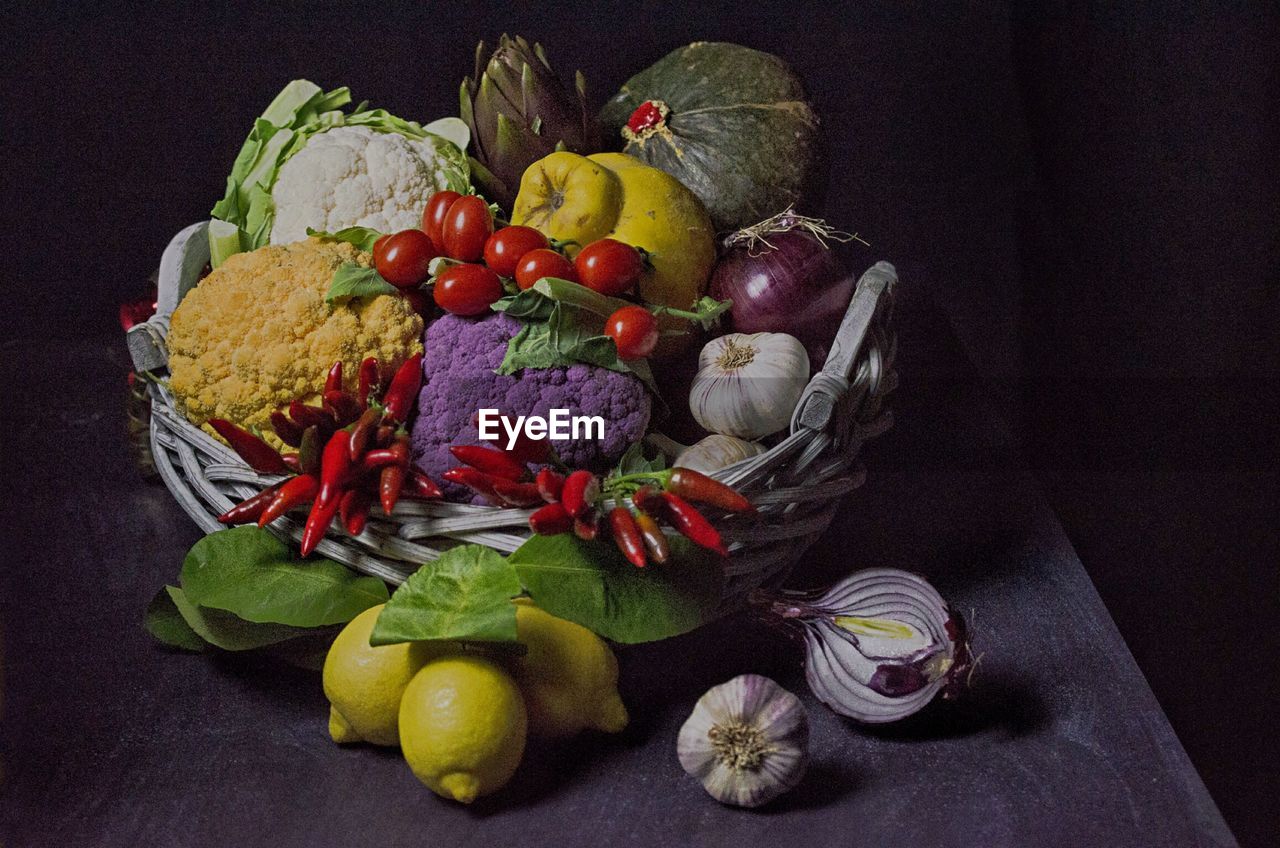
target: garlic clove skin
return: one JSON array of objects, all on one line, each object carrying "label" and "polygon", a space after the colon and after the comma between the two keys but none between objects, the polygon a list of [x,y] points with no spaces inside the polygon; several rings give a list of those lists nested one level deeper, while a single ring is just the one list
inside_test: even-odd
[{"label": "garlic clove skin", "polygon": [[708,432],[751,440],[765,437],[786,428],[808,381],[810,370],[808,354],[802,343],[794,337],[783,333],[732,333],[710,340],[700,352],[698,371],[690,388],[690,409],[696,421]]},{"label": "garlic clove skin", "polygon": [[744,807],[755,807],[765,804],[795,787],[803,777],[808,765],[808,718],[799,699],[770,679],[759,675],[746,674],[710,689],[698,702],[689,718],[681,728],[677,744],[678,757],[686,772],[701,781],[708,793],[722,803]]},{"label": "garlic clove skin", "polygon": [[767,450],[763,445],[731,436],[712,434],[680,452],[672,467],[684,467],[706,474],[710,474],[763,453]]}]

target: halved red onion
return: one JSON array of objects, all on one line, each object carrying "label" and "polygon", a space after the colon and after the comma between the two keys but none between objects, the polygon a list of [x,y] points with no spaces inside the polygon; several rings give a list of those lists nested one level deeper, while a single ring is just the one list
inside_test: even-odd
[{"label": "halved red onion", "polygon": [[814,695],[836,712],[866,723],[888,723],[917,713],[941,691],[946,698],[955,695],[971,663],[964,622],[922,577],[902,570],[883,568],[859,571],[822,593],[756,593],[755,602],[769,615],[801,628],[806,650],[806,677]]}]

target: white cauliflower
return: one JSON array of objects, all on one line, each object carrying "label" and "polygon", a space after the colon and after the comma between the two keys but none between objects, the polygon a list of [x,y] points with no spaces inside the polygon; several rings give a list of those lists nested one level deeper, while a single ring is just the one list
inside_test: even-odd
[{"label": "white cauliflower", "polygon": [[432,193],[448,187],[446,172],[449,163],[441,156],[431,136],[419,142],[395,132],[378,132],[363,126],[342,126],[317,134],[281,166],[271,194],[276,210],[270,241],[277,245],[306,239],[308,227],[332,233],[349,226],[365,226],[385,233],[419,226],[424,205]]}]

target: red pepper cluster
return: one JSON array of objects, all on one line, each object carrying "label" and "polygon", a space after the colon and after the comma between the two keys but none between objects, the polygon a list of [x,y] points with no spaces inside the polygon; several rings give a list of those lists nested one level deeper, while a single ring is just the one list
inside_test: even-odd
[{"label": "red pepper cluster", "polygon": [[334,363],[327,377],[320,407],[294,401],[286,411],[275,411],[270,418],[278,438],[298,451],[282,454],[258,436],[220,418],[208,422],[255,471],[271,474],[296,473],[219,516],[219,522],[233,525],[254,522],[263,527],[293,509],[311,504],[301,543],[301,555],[307,556],[324,536],[336,516],[353,536],[364,530],[372,504],[377,500],[388,515],[402,495],[430,500],[443,497],[439,488],[429,477],[411,465],[409,438],[404,428],[422,382],[421,354],[411,357],[396,371],[380,402],[376,402],[379,363],[371,357],[361,362],[356,395],[343,390],[342,362]]},{"label": "red pepper cluster", "polygon": [[[645,567],[649,562],[666,563],[671,550],[658,521],[664,521],[695,543],[724,556],[728,554],[718,531],[690,500],[730,512],[752,512],[755,508],[736,490],[699,472],[682,468],[642,475],[653,482],[639,486],[630,496],[636,512],[619,504],[603,515],[600,505],[606,494],[606,482],[588,470],[574,470],[565,475],[547,466],[533,474],[528,465],[545,463],[553,459],[548,442],[524,440],[511,451],[480,445],[452,446],[451,453],[466,465],[446,471],[444,479],[469,488],[495,506],[526,508],[543,503],[529,518],[530,529],[543,536],[571,532],[590,542],[606,531],[627,559],[637,567]],[[622,492],[616,492],[615,501],[623,500]]]},{"label": "red pepper cluster", "polygon": [[620,503],[602,516],[599,504],[605,494],[605,484],[594,474],[585,470],[574,471],[565,478],[545,470],[538,475],[551,474],[548,485],[540,487],[548,503],[530,517],[530,526],[536,534],[550,535],[571,531],[585,540],[597,539],[603,524],[620,551],[636,567],[645,567],[649,561],[664,564],[670,556],[669,545],[659,523],[664,521],[696,544],[725,557],[728,553],[719,532],[690,500],[732,512],[752,512],[754,508],[745,497],[731,487],[691,469],[678,468],[648,475],[654,481],[640,486],[630,495],[635,512]]}]

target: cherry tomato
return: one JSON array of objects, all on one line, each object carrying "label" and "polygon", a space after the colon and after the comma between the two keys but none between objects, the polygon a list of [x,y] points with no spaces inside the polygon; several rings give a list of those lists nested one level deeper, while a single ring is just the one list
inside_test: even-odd
[{"label": "cherry tomato", "polygon": [[402,290],[403,295],[413,310],[420,315],[426,315],[429,311],[431,307],[431,300],[423,289],[419,288],[410,288]]},{"label": "cherry tomato", "polygon": [[655,316],[644,307],[632,305],[623,307],[614,312],[605,323],[604,333],[615,341],[619,357],[624,360],[642,358],[651,354],[659,341],[659,331]]},{"label": "cherry tomato", "polygon": [[392,233],[387,233],[379,237],[375,242],[372,248],[372,254],[375,267],[381,261],[385,251],[386,245],[391,237]]},{"label": "cherry tomato", "polygon": [[451,313],[464,316],[475,316],[483,313],[497,300],[503,296],[503,289],[497,273],[484,266],[473,264],[454,265],[437,275],[434,287],[434,298],[437,305]]},{"label": "cherry tomato", "polygon": [[375,255],[375,268],[382,277],[399,288],[417,287],[428,278],[430,262],[439,254],[431,240],[422,230],[410,229],[393,234],[384,244],[380,261]]},{"label": "cherry tomato", "polygon": [[447,212],[451,205],[463,195],[451,190],[438,191],[430,197],[424,210],[422,222],[422,228],[436,245],[438,250],[443,250],[443,244],[442,229]]},{"label": "cherry tomato", "polygon": [[523,290],[530,288],[542,277],[553,277],[577,281],[577,275],[572,263],[560,253],[548,248],[542,248],[529,251],[520,260],[515,270],[515,277],[518,287]]},{"label": "cherry tomato", "polygon": [[644,270],[644,261],[639,251],[630,245],[611,239],[605,238],[589,244],[580,251],[574,262],[579,281],[585,286],[608,296],[617,296],[632,288],[639,280]]},{"label": "cherry tomato", "polygon": [[474,195],[459,197],[448,209],[441,230],[443,248],[447,256],[467,263],[481,260],[486,242],[493,232],[493,218],[488,206],[482,198]]},{"label": "cherry tomato", "polygon": [[496,231],[487,241],[484,248],[484,260],[487,265],[500,275],[510,277],[514,275],[520,259],[532,250],[546,248],[550,245],[547,237],[535,229],[526,226],[512,225]]}]

